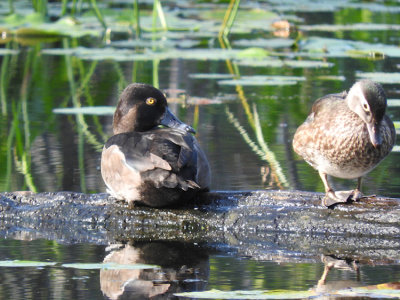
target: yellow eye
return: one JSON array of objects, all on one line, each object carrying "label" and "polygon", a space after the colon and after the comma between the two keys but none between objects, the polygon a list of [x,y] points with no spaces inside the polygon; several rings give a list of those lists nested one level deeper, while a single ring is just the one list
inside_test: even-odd
[{"label": "yellow eye", "polygon": [[149,105],[154,105],[156,103],[156,99],[151,97],[146,99],[146,104]]}]

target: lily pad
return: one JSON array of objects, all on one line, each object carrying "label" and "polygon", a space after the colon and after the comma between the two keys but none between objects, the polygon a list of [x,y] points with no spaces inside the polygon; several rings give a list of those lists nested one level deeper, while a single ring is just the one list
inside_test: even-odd
[{"label": "lily pad", "polygon": [[389,283],[385,283],[381,284],[362,287],[354,287],[338,291],[335,294],[343,296],[352,297],[362,297],[385,298],[393,298],[400,299],[400,282],[391,282]]},{"label": "lily pad", "polygon": [[377,43],[373,44],[360,41],[344,40],[331,38],[311,37],[299,42],[300,54],[306,54],[310,56],[323,57],[373,57],[377,55],[380,56],[400,57],[400,47]]},{"label": "lily pad", "polygon": [[321,75],[316,77],[318,80],[327,81],[345,81],[346,77],[344,76],[328,75]]},{"label": "lily pad", "polygon": [[302,299],[315,296],[317,294],[312,291],[295,291],[275,290],[253,291],[245,291],[241,290],[233,291],[224,291],[214,289],[207,291],[178,293],[174,296],[202,299]]},{"label": "lily pad", "polygon": [[4,48],[0,48],[0,55],[15,55],[19,53],[19,50],[9,49]]},{"label": "lily pad", "polygon": [[238,65],[252,67],[270,67],[274,68],[275,67],[277,68],[285,66],[283,60],[276,58],[271,57],[267,57],[263,59],[247,59],[245,58],[238,61],[237,62]]},{"label": "lily pad", "polygon": [[270,58],[267,59],[259,60],[252,59],[254,60],[247,59],[249,60],[242,60],[238,62],[238,65],[257,67],[278,67],[301,68],[328,68],[334,66],[333,63],[315,60],[285,60]]},{"label": "lily pad", "polygon": [[286,48],[290,47],[294,44],[294,40],[290,39],[279,38],[267,39],[263,39],[260,38],[256,39],[244,39],[238,40],[233,42],[233,45],[237,46],[250,47],[274,48]]},{"label": "lily pad", "polygon": [[4,261],[0,261],[0,267],[40,267],[51,266],[56,265],[56,262],[46,262],[36,261],[16,260],[8,260]]},{"label": "lily pad", "polygon": [[387,106],[390,107],[400,107],[400,99],[388,99],[387,102]]},{"label": "lily pad", "polygon": [[361,3],[346,3],[345,7],[354,9],[359,10],[365,10],[369,12],[378,12],[395,13],[400,13],[400,8],[399,6],[391,5],[386,5],[378,3],[373,2],[367,3],[359,2]]},{"label": "lily pad", "polygon": [[40,24],[44,22],[44,18],[41,14],[33,12],[32,10],[29,10],[29,13],[24,15],[15,13],[7,16],[3,18],[0,18],[0,21],[4,26],[13,28],[28,24]]},{"label": "lily pad", "polygon": [[399,282],[394,282],[392,283],[385,283],[376,285],[361,287],[356,287],[339,290],[335,290],[328,292],[320,293],[314,290],[303,291],[285,290],[265,290],[245,291],[241,290],[233,291],[223,291],[215,289],[207,291],[178,293],[174,296],[202,299],[306,299],[304,298],[312,299],[320,296],[325,297],[345,296],[350,297],[396,298],[400,298],[400,286]]},{"label": "lily pad", "polygon": [[46,49],[42,50],[42,53],[48,55],[70,55],[78,57],[85,60],[104,60],[127,61],[147,61],[156,59],[160,60],[171,59],[176,59],[178,56],[180,59],[197,60],[223,60],[235,58],[239,52],[239,50],[216,49],[189,49],[191,50],[183,49],[182,50],[174,49],[158,52],[154,52],[146,48],[141,54],[132,49],[118,49],[110,47],[102,48],[95,48],[75,47],[77,48],[55,49]]},{"label": "lily pad", "polygon": [[125,269],[133,270],[150,269],[156,269],[161,267],[155,265],[139,264],[128,264],[106,263],[70,263],[68,264],[62,264],[62,267],[68,268],[81,269],[89,270],[98,269],[116,270]]},{"label": "lily pad", "polygon": [[191,48],[198,45],[201,42],[194,40],[187,39],[179,40],[163,39],[151,40],[147,40],[142,39],[138,40],[127,40],[112,42],[111,45],[117,48],[135,48],[139,47],[148,48],[176,48]]},{"label": "lily pad", "polygon": [[[262,9],[256,8],[242,8],[243,9],[239,9],[237,15],[235,19],[234,25],[231,29],[231,33],[246,33],[250,32],[255,29],[261,29],[266,31],[270,31],[273,29],[269,26],[280,17],[278,14],[269,10]],[[224,18],[226,11],[225,5],[223,8],[211,9],[206,10],[198,17],[204,20],[210,20],[214,21],[217,20],[221,22]]]},{"label": "lily pad", "polygon": [[295,85],[300,81],[304,81],[305,79],[304,77],[292,76],[260,76],[243,76],[239,79],[225,80],[218,81],[218,84],[223,85],[231,85],[254,86],[265,86],[270,85],[268,86],[289,85]]},{"label": "lily pad", "polygon": [[58,114],[75,114],[96,115],[113,115],[115,111],[115,107],[111,106],[93,106],[91,107],[82,107],[62,108],[57,108],[53,109],[53,113]]},{"label": "lily pad", "polygon": [[258,47],[254,47],[252,48],[248,48],[241,51],[237,54],[237,57],[240,58],[246,58],[261,59],[269,56],[269,52],[264,49]]},{"label": "lily pad", "polygon": [[[78,47],[74,48],[65,48],[43,49],[41,54],[50,55],[68,55],[75,56],[84,60],[104,60],[127,61],[146,61],[154,59],[158,57],[157,55],[150,52],[146,54],[142,53],[136,53],[135,51],[128,49],[117,49],[108,47],[106,48],[95,48]],[[160,54],[159,58],[162,56]]]},{"label": "lily pad", "polygon": [[198,79],[222,79],[233,78],[233,75],[229,74],[210,73],[209,73],[196,73],[192,74],[189,74],[190,79],[191,78]]},{"label": "lily pad", "polygon": [[298,26],[300,30],[309,31],[324,31],[328,32],[347,31],[381,31],[396,30],[400,30],[400,24],[385,24],[363,23],[357,23],[355,24],[325,24],[303,25]]},{"label": "lily pad", "polygon": [[27,37],[28,36],[42,37],[43,36],[61,36],[80,37],[88,35],[99,37],[101,35],[102,31],[98,29],[92,29],[91,27],[87,27],[82,23],[71,17],[66,17],[62,18],[56,22],[45,22],[42,16],[36,13],[24,16],[20,15],[10,15],[1,22],[2,26],[10,30],[14,35]]},{"label": "lily pad", "polygon": [[357,72],[356,74],[357,78],[362,79],[369,79],[378,82],[386,84],[396,84],[400,83],[400,73],[395,73],[375,72]]}]

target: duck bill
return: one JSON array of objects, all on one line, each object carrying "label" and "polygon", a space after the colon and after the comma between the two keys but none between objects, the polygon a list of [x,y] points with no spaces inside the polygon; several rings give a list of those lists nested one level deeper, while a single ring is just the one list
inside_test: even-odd
[{"label": "duck bill", "polygon": [[173,128],[187,132],[195,134],[197,132],[190,126],[186,124],[181,121],[170,111],[168,107],[165,113],[160,122],[161,125],[171,128]]},{"label": "duck bill", "polygon": [[370,139],[371,142],[374,147],[377,148],[381,145],[382,142],[379,128],[379,124],[374,122],[370,122],[372,123],[367,123],[367,127]]}]

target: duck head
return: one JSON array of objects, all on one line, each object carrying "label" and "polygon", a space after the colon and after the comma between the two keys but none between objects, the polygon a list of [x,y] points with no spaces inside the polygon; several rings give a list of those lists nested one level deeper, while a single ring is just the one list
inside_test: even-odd
[{"label": "duck head", "polygon": [[126,87],[121,94],[114,116],[113,123],[113,130],[114,134],[136,131],[145,131],[150,130],[160,125],[181,130],[186,132],[195,133],[195,130],[190,126],[181,121],[169,110],[166,99],[162,92],[150,85],[137,83],[133,83]]},{"label": "duck head", "polygon": [[369,80],[363,80],[355,83],[351,88],[346,98],[347,103],[350,109],[358,115],[366,124],[371,142],[374,147],[377,148],[381,145],[382,141],[379,128],[385,113],[387,102],[385,92],[380,84]]}]

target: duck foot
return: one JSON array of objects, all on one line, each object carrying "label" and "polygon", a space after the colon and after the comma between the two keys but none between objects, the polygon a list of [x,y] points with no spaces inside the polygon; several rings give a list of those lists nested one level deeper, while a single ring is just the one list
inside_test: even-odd
[{"label": "duck foot", "polygon": [[336,192],[332,191],[328,191],[330,192],[327,192],[322,200],[322,205],[323,205],[329,208],[337,204],[342,203],[346,203],[348,200],[352,195],[352,191],[340,191]]},{"label": "duck foot", "polygon": [[353,190],[347,191],[335,191],[337,192],[331,191],[327,192],[325,196],[322,200],[323,205],[328,207],[328,208],[340,203],[346,203],[350,201],[359,201],[360,199],[369,198],[369,196],[363,196],[363,194],[357,189]]}]

